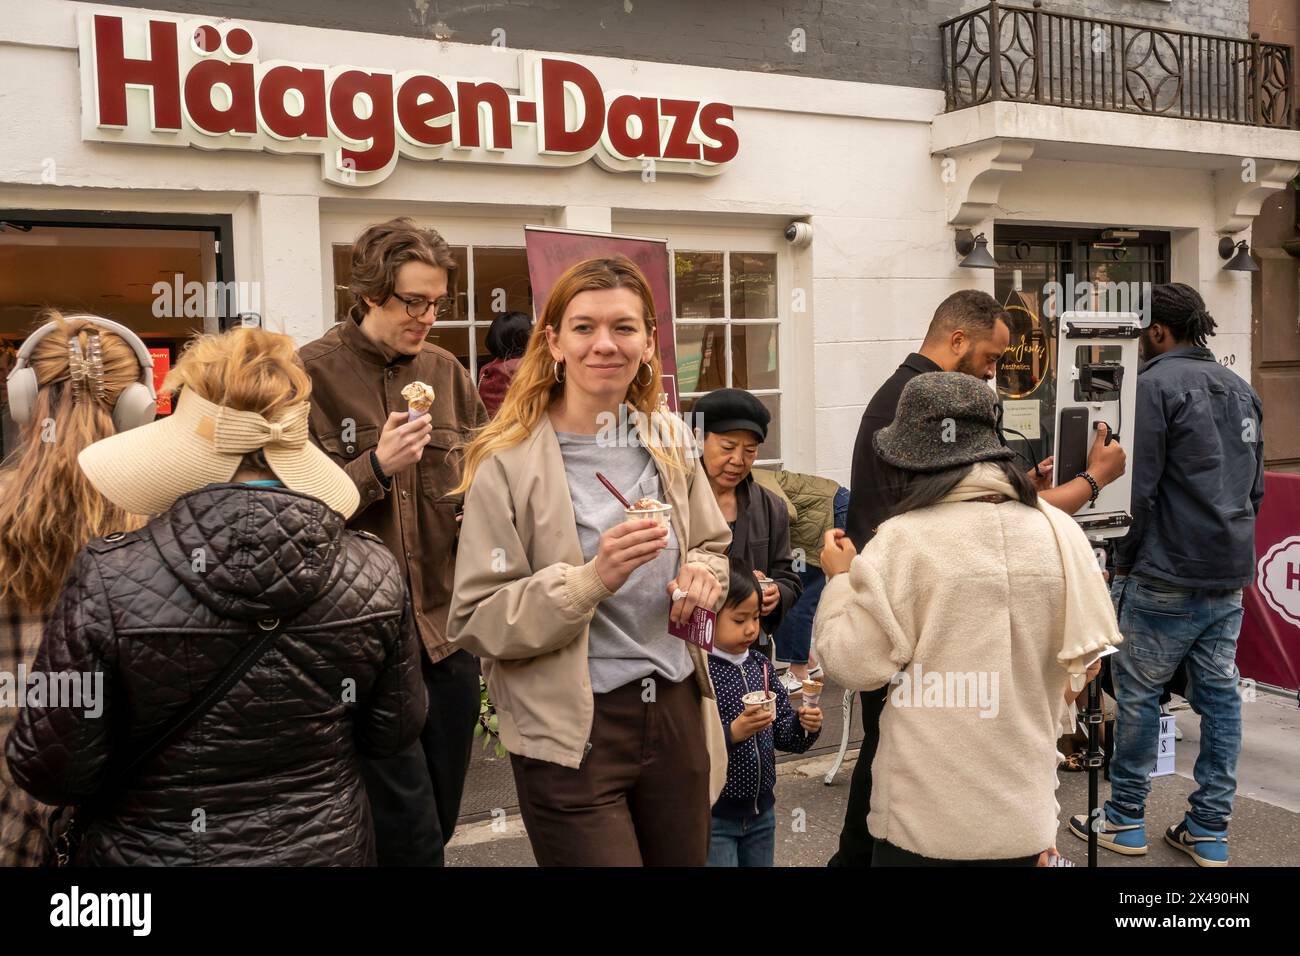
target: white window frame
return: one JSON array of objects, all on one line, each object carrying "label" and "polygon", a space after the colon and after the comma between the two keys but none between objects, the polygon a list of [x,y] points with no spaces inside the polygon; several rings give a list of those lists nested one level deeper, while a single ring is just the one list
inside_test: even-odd
[{"label": "white window frame", "polygon": [[[681,326],[726,325],[725,367],[728,384],[734,381],[731,351],[731,326],[736,325],[777,325],[778,389],[751,389],[756,396],[778,396],[780,423],[779,457],[756,460],[755,465],[762,467],[788,467],[793,447],[790,432],[793,426],[794,404],[791,397],[797,385],[792,358],[795,346],[791,317],[791,290],[793,286],[793,271],[787,244],[777,231],[769,228],[708,229],[676,225],[669,233],[670,268],[674,270],[675,253],[723,252],[723,318],[677,319],[676,280],[672,282],[674,333]],[[732,253],[753,253],[776,254],[776,314],[773,318],[753,319],[732,319],[731,314],[731,297],[730,274]],[[682,392],[678,396],[682,399],[700,397],[708,392]],[[652,225],[638,224],[641,234],[654,234]]]},{"label": "white window frame", "polygon": [[[727,324],[726,370],[731,381],[730,324],[759,325],[777,323],[779,389],[755,390],[754,395],[778,395],[781,432],[779,458],[762,459],[756,465],[790,467],[796,444],[793,433],[796,429],[794,396],[799,388],[811,387],[811,377],[802,375],[794,360],[796,345],[790,295],[794,285],[792,257],[779,229],[767,222],[733,227],[702,225],[633,212],[621,214],[616,210],[611,230],[616,234],[667,237],[671,270],[675,252],[768,253],[777,256],[777,313],[774,319],[730,319],[730,255],[724,255],[724,319],[683,320],[684,324]],[[334,303],[333,245],[350,244],[366,226],[400,215],[410,215],[416,222],[436,227],[450,246],[468,248],[467,289],[471,317],[475,312],[472,250],[476,247],[523,248],[525,224],[546,224],[549,217],[541,211],[521,209],[508,216],[483,207],[451,206],[446,212],[339,202],[322,205],[320,225],[323,315],[327,317],[324,331],[333,325]],[[443,328],[470,328],[471,374],[477,379],[477,339],[473,331],[477,324],[467,320],[438,322]],[[670,272],[670,290],[676,331],[676,285]],[[706,393],[681,393],[682,399]]]}]

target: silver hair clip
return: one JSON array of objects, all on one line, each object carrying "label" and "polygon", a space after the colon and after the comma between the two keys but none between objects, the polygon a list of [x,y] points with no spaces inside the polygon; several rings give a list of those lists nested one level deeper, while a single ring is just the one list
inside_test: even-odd
[{"label": "silver hair clip", "polygon": [[88,363],[87,376],[89,380],[92,394],[96,401],[106,403],[106,391],[103,379],[103,369],[102,346],[100,334],[96,331],[89,331],[88,336]]},{"label": "silver hair clip", "polygon": [[68,339],[69,367],[69,373],[72,387],[71,391],[73,403],[80,403],[85,393],[85,380],[87,372],[86,361],[81,349],[78,339],[75,335]]}]

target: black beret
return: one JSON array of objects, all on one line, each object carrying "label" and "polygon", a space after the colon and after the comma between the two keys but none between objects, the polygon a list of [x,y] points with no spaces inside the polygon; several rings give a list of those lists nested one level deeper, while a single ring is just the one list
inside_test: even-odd
[{"label": "black beret", "polygon": [[771,417],[770,412],[757,397],[742,389],[725,388],[712,391],[697,400],[694,410],[705,433],[745,430],[756,434],[761,442],[766,440],[768,427]]}]

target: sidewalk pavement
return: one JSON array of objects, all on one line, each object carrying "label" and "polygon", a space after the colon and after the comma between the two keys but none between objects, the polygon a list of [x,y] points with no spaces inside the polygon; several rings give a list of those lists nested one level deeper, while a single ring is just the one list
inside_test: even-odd
[{"label": "sidewalk pavement", "polygon": [[[1300,866],[1300,774],[1300,712],[1294,700],[1260,694],[1257,700],[1243,705],[1244,744],[1238,770],[1239,787],[1230,834],[1233,866]],[[822,866],[836,850],[856,751],[856,744],[830,787],[822,780],[833,761],[834,753],[786,760],[778,764],[776,866]],[[1199,721],[1190,710],[1175,709],[1176,719],[1186,738],[1176,746],[1176,774],[1155,779],[1147,808],[1149,853],[1142,857],[1123,857],[1101,849],[1100,866],[1196,866],[1187,856],[1163,843],[1163,829],[1181,819],[1187,797],[1196,787],[1191,775],[1197,748]],[[502,807],[492,811],[496,816],[463,821],[447,850],[447,864],[453,866],[531,866],[535,864],[516,807]],[[1087,845],[1065,829],[1069,815],[1087,811],[1087,773],[1061,773],[1057,797],[1061,808],[1058,850],[1080,867],[1087,864]],[[1099,790],[1102,801],[1108,795],[1109,785],[1101,779]],[[508,760],[493,760],[509,777]]]}]

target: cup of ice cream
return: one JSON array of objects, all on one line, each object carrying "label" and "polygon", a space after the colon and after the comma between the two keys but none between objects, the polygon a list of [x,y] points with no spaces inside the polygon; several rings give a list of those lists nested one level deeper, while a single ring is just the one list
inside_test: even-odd
[{"label": "cup of ice cream", "polygon": [[823,681],[806,678],[802,682],[803,696],[802,694],[804,706],[815,707],[819,706],[819,702],[823,687]]},{"label": "cup of ice cream", "polygon": [[631,507],[625,509],[626,520],[654,520],[665,528],[669,526],[672,510],[672,506],[649,497],[643,497],[633,502]]},{"label": "cup of ice cream", "polygon": [[401,394],[408,404],[408,422],[428,413],[434,401],[435,393],[431,386],[419,381],[415,381],[407,385],[401,390]]},{"label": "cup of ice cream", "polygon": [[776,696],[775,692],[769,690],[767,691],[755,691],[745,694],[742,698],[742,704],[746,707],[755,705],[759,705],[769,712],[775,713]]}]

